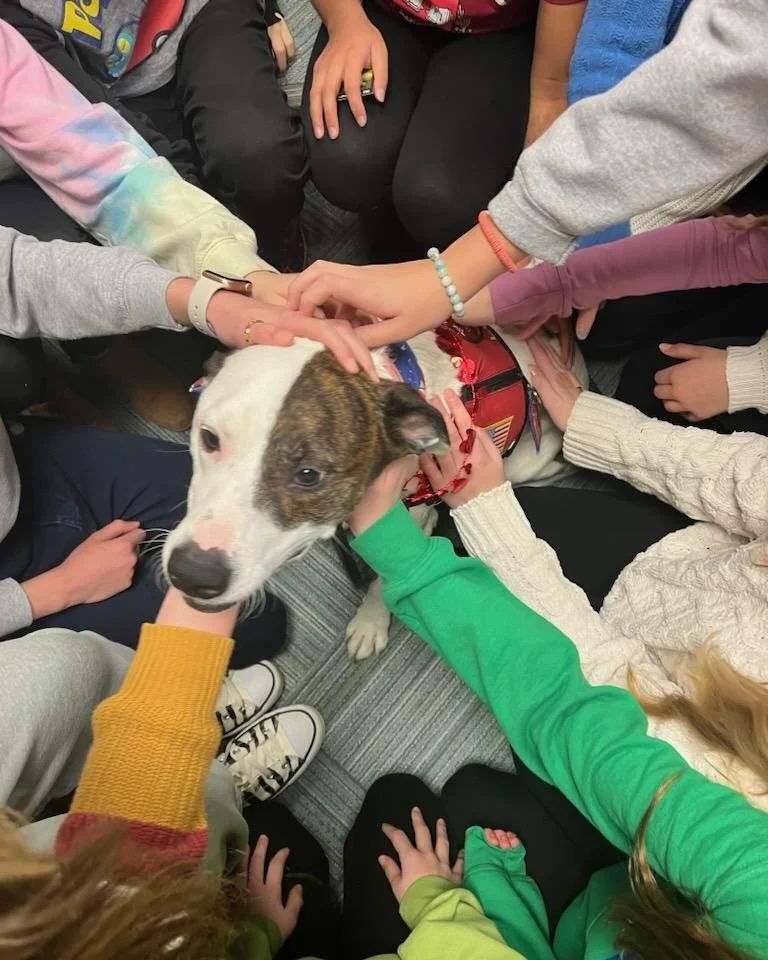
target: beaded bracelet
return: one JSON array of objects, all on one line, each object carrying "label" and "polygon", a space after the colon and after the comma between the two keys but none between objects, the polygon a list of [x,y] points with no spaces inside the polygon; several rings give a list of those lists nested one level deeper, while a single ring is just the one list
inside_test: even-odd
[{"label": "beaded bracelet", "polygon": [[452,306],[452,313],[455,318],[462,319],[465,313],[465,305],[457,291],[457,289],[437,248],[433,247],[427,251],[427,256],[433,263],[437,272],[438,277],[443,286]]},{"label": "beaded bracelet", "polygon": [[519,266],[504,249],[496,228],[488,211],[486,210],[479,214],[478,221],[484,236],[498,259],[509,272],[517,272]]}]

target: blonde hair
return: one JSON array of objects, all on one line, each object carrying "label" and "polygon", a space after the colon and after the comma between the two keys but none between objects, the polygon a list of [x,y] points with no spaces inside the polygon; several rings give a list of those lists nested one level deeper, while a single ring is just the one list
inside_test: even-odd
[{"label": "blonde hair", "polygon": [[124,857],[124,836],[114,830],[84,837],[84,843],[62,858],[30,851],[22,841],[16,817],[0,810],[0,960],[194,960],[226,960],[234,931],[221,878],[204,873],[198,863],[179,861],[148,868],[147,863],[131,865],[131,859]]},{"label": "blonde hair", "polygon": [[684,722],[707,744],[739,760],[768,786],[768,689],[762,684],[748,678],[737,671],[710,645],[704,645],[697,651],[689,672],[691,683],[691,696],[676,694],[657,699],[649,697],[639,689],[630,671],[629,687],[648,715],[665,719],[674,719]]},{"label": "blonde hair", "polygon": [[[768,784],[768,691],[763,685],[740,674],[709,645],[703,645],[697,652],[690,670],[691,696],[676,694],[657,699],[648,696],[639,689],[630,669],[629,687],[649,715],[666,719],[676,719],[689,725],[704,742],[739,760]],[[647,859],[645,839],[651,816],[674,780],[662,786],[644,817],[628,864],[632,897],[619,900],[614,906],[611,917],[622,929],[617,945],[646,960],[750,960],[747,955],[727,943],[717,931],[706,908],[696,897],[660,885]]]}]

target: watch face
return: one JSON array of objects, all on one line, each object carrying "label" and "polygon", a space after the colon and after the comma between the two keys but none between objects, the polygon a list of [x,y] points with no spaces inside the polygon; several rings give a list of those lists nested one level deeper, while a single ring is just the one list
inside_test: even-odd
[{"label": "watch face", "polygon": [[202,275],[206,278],[220,284],[224,289],[241,294],[249,295],[253,286],[250,281],[238,276],[216,271],[209,270],[205,270]]},{"label": "watch face", "polygon": [[246,282],[243,277],[226,273],[219,271],[207,270],[202,274],[210,279],[222,282]]}]

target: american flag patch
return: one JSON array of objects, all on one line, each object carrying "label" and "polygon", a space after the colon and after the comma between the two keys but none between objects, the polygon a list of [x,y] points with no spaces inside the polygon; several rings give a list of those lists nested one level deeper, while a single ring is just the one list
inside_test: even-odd
[{"label": "american flag patch", "polygon": [[511,427],[515,416],[511,416],[486,427],[486,431],[490,439],[503,455],[507,448],[507,443]]}]

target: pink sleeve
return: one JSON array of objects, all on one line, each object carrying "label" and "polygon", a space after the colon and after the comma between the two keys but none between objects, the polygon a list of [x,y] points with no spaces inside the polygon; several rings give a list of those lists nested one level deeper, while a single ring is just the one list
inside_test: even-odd
[{"label": "pink sleeve", "polygon": [[683,223],[611,243],[575,252],[562,266],[544,264],[531,270],[503,276],[490,286],[496,321],[500,324],[518,325],[545,315],[568,316],[572,310],[595,306],[604,300],[669,291],[727,286],[748,283],[768,282],[768,228],[737,229],[735,217],[713,217]]},{"label": "pink sleeve", "polygon": [[96,232],[112,192],[117,189],[127,172],[157,160],[153,150],[117,113],[105,104],[91,104],[56,71],[43,60],[14,28],[0,20],[0,146],[44,189],[57,205],[89,230]]}]

